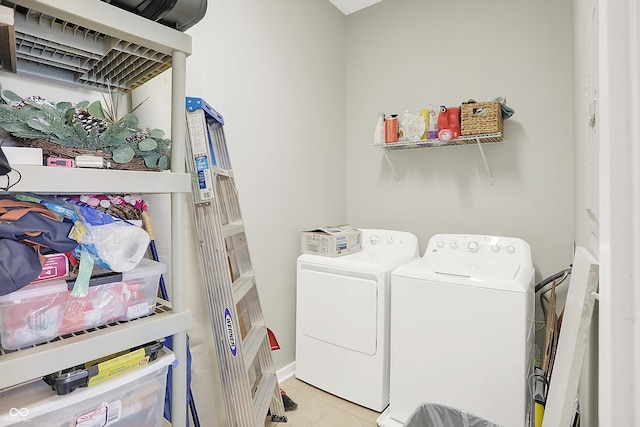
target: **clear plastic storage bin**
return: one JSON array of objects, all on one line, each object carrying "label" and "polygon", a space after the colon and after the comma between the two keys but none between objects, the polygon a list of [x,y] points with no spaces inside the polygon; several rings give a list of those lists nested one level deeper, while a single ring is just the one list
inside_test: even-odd
[{"label": "clear plastic storage bin", "polygon": [[63,279],[32,283],[15,292],[0,297],[0,343],[4,349],[12,350],[48,341],[58,336],[99,326],[118,321],[131,320],[154,312],[160,275],[166,271],[166,265],[144,258],[134,270],[101,278],[98,285],[90,287],[87,297],[73,297],[69,288],[73,285]]},{"label": "clear plastic storage bin", "polygon": [[149,427],[161,427],[163,422],[166,380],[168,367],[176,358],[170,350],[162,348],[155,361],[135,370],[88,388],[78,389],[71,393],[59,396],[44,381],[40,380],[5,390],[0,393],[0,427],[19,425],[38,427],[95,427],[99,426],[124,427],[142,426]]}]

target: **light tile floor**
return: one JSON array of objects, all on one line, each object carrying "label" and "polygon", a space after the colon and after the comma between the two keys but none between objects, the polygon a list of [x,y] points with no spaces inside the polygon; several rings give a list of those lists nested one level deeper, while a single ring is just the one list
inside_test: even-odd
[{"label": "light tile floor", "polygon": [[320,390],[293,377],[279,385],[298,406],[296,410],[286,411],[287,423],[266,422],[265,427],[366,427],[377,426],[376,420],[381,414],[352,403]]}]

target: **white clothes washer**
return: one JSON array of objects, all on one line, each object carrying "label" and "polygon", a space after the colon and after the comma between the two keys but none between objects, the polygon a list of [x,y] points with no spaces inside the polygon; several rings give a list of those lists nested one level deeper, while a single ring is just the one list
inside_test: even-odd
[{"label": "white clothes washer", "polygon": [[391,276],[391,320],[390,405],[376,422],[383,427],[400,427],[420,404],[427,402],[440,404],[466,411],[504,427],[528,427],[532,409],[532,398],[529,383],[533,371],[534,337],[534,271],[529,244],[520,239],[494,236],[441,234],[431,237],[423,257],[395,269]]},{"label": "white clothes washer", "polygon": [[295,375],[299,379],[337,396],[373,410],[380,412],[389,404],[389,280],[391,271],[396,267],[419,257],[419,248],[416,236],[407,232],[371,229],[362,229],[363,251],[335,258],[306,254],[301,255],[297,260],[296,361]]}]

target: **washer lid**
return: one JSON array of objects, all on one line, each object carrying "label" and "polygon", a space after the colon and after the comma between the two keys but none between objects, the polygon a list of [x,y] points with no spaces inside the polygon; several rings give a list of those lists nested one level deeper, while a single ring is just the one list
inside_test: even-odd
[{"label": "washer lid", "polygon": [[520,268],[520,264],[512,264],[493,261],[485,261],[481,263],[467,261],[440,259],[428,258],[424,264],[436,273],[477,278],[493,277],[501,279],[515,279]]},{"label": "washer lid", "polygon": [[420,280],[440,282],[500,290],[519,292],[526,292],[531,285],[534,273],[532,269],[516,264],[511,264],[492,261],[484,261],[483,263],[463,262],[459,260],[445,259],[421,258],[398,267],[392,273],[392,284],[395,277],[413,278]]}]

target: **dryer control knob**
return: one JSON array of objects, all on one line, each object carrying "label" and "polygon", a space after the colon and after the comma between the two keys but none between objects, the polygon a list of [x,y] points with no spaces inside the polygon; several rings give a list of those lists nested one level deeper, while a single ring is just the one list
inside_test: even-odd
[{"label": "dryer control knob", "polygon": [[491,248],[491,250],[495,253],[499,252],[500,248],[498,245],[492,245]]},{"label": "dryer control knob", "polygon": [[467,247],[470,252],[478,252],[479,248],[479,246],[477,242],[473,241],[471,243],[470,241]]},{"label": "dryer control knob", "polygon": [[378,243],[379,239],[377,235],[372,235],[370,238],[370,243],[374,245]]},{"label": "dryer control knob", "polygon": [[516,248],[512,245],[508,245],[506,249],[509,254],[512,254],[516,252]]},{"label": "dryer control knob", "polygon": [[450,246],[452,249],[457,249],[458,246],[456,242],[452,242],[451,241]]},{"label": "dryer control knob", "polygon": [[393,244],[394,241],[392,237],[390,237],[387,239],[387,243],[389,244]]},{"label": "dryer control knob", "polygon": [[445,245],[446,244],[442,241],[438,241],[437,243],[437,247],[439,248],[443,248]]}]

